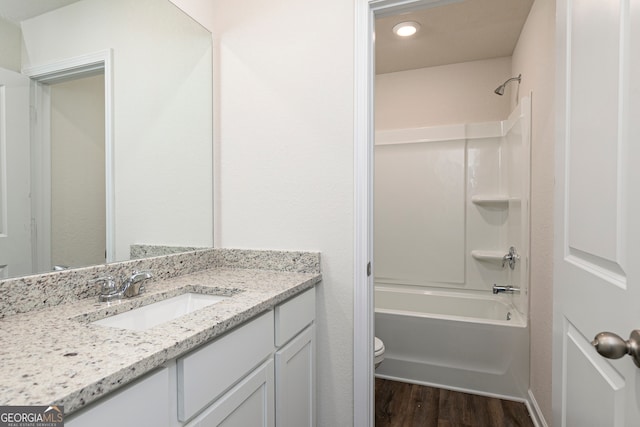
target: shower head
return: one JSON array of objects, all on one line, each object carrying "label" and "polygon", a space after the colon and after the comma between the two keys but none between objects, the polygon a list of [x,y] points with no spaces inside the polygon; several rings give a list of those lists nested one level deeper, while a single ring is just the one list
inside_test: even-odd
[{"label": "shower head", "polygon": [[505,88],[508,83],[512,81],[517,80],[519,84],[521,81],[521,75],[520,73],[517,77],[513,77],[507,80],[501,85],[495,89],[494,93],[501,96],[504,94]]}]

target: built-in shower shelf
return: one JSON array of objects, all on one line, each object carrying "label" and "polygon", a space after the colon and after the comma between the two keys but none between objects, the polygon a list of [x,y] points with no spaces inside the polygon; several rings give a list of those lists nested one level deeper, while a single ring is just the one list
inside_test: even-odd
[{"label": "built-in shower shelf", "polygon": [[499,263],[502,262],[504,256],[507,252],[503,251],[477,250],[471,250],[471,254],[473,258],[480,261],[493,262]]},{"label": "built-in shower shelf", "polygon": [[500,206],[507,207],[510,201],[517,202],[521,199],[515,198],[504,195],[475,195],[471,197],[471,202],[477,205],[490,206]]}]

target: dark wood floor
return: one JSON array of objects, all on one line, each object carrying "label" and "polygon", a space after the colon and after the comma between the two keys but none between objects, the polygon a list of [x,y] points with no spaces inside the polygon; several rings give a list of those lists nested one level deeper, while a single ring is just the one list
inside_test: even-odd
[{"label": "dark wood floor", "polygon": [[534,427],[533,423],[524,404],[510,401],[435,388],[386,380],[376,378],[375,406],[375,427],[516,427]]}]

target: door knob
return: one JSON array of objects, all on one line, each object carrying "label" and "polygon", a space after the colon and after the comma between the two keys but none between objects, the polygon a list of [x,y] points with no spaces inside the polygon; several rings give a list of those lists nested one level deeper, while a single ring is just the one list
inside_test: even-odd
[{"label": "door knob", "polygon": [[611,359],[618,359],[626,355],[632,356],[635,365],[640,368],[640,330],[633,330],[630,335],[629,340],[625,340],[616,334],[609,332],[602,332],[596,335],[591,344],[593,345],[598,353],[604,357]]}]

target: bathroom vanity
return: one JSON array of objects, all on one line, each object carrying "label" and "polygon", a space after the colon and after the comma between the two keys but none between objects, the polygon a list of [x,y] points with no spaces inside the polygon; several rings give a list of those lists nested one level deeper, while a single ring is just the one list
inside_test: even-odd
[{"label": "bathroom vanity", "polygon": [[[320,280],[318,257],[316,272],[308,263],[298,271],[289,263],[279,271],[256,268],[261,262],[255,257],[266,256],[266,252],[249,251],[232,254],[219,252],[212,268],[164,279],[160,278],[146,284],[147,291],[140,296],[112,303],[100,303],[93,297],[42,309],[6,316],[1,320],[4,349],[2,353],[0,405],[64,405],[66,426],[205,426],[216,425],[315,426],[315,286]],[[94,323],[105,317],[136,311],[139,307],[186,293],[224,295],[221,301],[159,325],[142,330],[123,329]],[[300,260],[299,256],[280,252],[279,259]],[[268,268],[275,268],[272,261],[263,263]],[[242,257],[251,253],[249,262]]]},{"label": "bathroom vanity", "polygon": [[169,361],[156,371],[135,382],[121,391],[117,391],[76,414],[70,416],[66,423],[69,427],[128,425],[181,426],[220,425],[223,421],[230,426],[312,426],[314,418],[314,343],[315,289],[309,289],[220,337],[174,360]]}]

